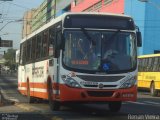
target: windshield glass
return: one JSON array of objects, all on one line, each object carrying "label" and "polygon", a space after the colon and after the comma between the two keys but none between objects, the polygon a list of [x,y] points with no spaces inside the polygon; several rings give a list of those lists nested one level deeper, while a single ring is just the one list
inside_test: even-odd
[{"label": "windshield glass", "polygon": [[64,34],[65,42],[65,47],[63,53],[63,63],[68,69],[81,72],[85,71],[106,72],[111,72],[128,70],[132,69],[136,67],[136,47],[135,34],[133,33],[117,31],[104,31],[74,30],[65,30]]}]

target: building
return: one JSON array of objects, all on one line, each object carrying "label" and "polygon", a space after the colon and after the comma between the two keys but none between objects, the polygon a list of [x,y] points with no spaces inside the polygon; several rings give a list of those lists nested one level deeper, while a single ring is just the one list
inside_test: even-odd
[{"label": "building", "polygon": [[67,11],[70,11],[71,5],[71,1],[73,0],[44,0],[44,1],[38,8],[34,9],[30,10],[32,11],[27,11],[24,16],[24,20],[22,34],[22,38],[23,38],[29,34],[33,32],[51,20]]},{"label": "building", "polygon": [[142,2],[139,0],[74,0],[71,5],[71,11],[74,12],[81,12],[85,11],[92,12],[90,11],[103,12],[116,13],[120,14],[124,14],[132,16],[135,21],[135,23],[138,27],[139,25],[140,30],[142,33],[142,46],[143,47],[139,48],[138,54],[140,55],[145,54],[151,54],[160,51],[160,41],[159,43],[160,37],[159,35],[160,31],[160,0],[147,0],[150,2]]},{"label": "building", "polygon": [[70,4],[72,0],[44,0],[44,1],[36,10],[33,15],[32,21],[31,24],[32,28],[31,29],[32,32],[39,28],[40,27],[48,22],[52,19],[60,15],[65,12],[70,10]]},{"label": "building", "polygon": [[28,11],[24,14],[23,21],[22,34],[22,38],[23,38],[29,34],[31,33],[31,23],[33,15],[33,14],[35,11],[35,9],[31,9],[33,10]]},{"label": "building", "polygon": [[124,0],[74,0],[72,3],[71,7],[71,11],[74,12],[81,12],[79,11],[83,12],[81,11],[85,12],[83,11],[91,12],[95,11],[98,12],[107,12],[118,13],[122,13],[123,15],[124,11]]},{"label": "building", "polygon": [[131,15],[135,20],[137,25],[139,26],[142,33],[143,43],[143,44],[139,51],[139,54],[151,54],[157,52],[155,51],[160,51],[160,16],[160,0],[149,0],[149,2],[145,3],[146,2],[141,2],[137,0],[125,0],[125,14]]}]

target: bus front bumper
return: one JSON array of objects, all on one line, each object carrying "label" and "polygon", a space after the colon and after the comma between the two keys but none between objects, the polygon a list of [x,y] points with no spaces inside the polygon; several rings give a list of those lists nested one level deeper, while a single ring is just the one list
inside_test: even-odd
[{"label": "bus front bumper", "polygon": [[126,89],[107,90],[105,89],[92,89],[76,88],[72,88],[65,85],[60,84],[62,85],[59,86],[60,90],[60,94],[59,98],[61,99],[58,99],[62,102],[72,101],[73,102],[99,102],[116,101],[136,101],[137,97],[137,86],[134,86],[130,88]]}]

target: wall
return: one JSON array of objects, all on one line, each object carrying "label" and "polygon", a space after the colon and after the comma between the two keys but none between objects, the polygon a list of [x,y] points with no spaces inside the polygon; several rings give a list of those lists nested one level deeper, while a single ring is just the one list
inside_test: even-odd
[{"label": "wall", "polygon": [[145,35],[144,37],[145,31],[144,27],[145,25],[145,3],[141,2],[140,2],[137,0],[125,0],[125,8],[124,12],[125,11],[124,13],[127,15],[130,15],[135,21],[136,26],[137,26],[139,27],[142,34],[142,46],[140,49],[139,47],[138,53],[139,55],[143,54],[143,46],[145,45],[145,37],[144,39]]},{"label": "wall", "polygon": [[[44,0],[44,2],[38,7],[36,12],[34,14],[32,22],[32,32],[36,30],[42,26],[43,25],[50,21],[51,19],[60,15],[64,13],[66,11],[62,10],[66,8],[64,7],[68,7],[68,4],[69,6],[72,0],[56,0],[56,1],[55,3],[55,0]],[[56,3],[56,5],[54,4]]]},{"label": "wall", "polygon": [[83,2],[80,2],[80,3],[76,5],[76,3],[74,2],[72,2],[71,7],[71,11],[74,12],[88,11],[91,12],[89,11],[93,12],[91,11],[98,12],[105,12],[114,13],[118,13],[123,14],[124,12],[124,0],[80,0]]},{"label": "wall", "polygon": [[31,33],[31,23],[33,15],[33,14],[35,11],[35,9],[31,9],[33,10],[28,11],[24,14],[23,21],[22,35],[22,39],[23,38],[27,35]]},{"label": "wall", "polygon": [[137,26],[139,26],[140,30],[142,33],[143,44],[141,48],[139,49],[138,53],[139,55],[146,54],[153,54],[154,52],[154,50],[160,50],[160,31],[160,0],[149,0],[151,1],[146,3],[144,2],[140,2],[137,0],[125,0],[125,14],[129,15],[133,17],[135,21]]},{"label": "wall", "polygon": [[150,3],[146,3],[145,18],[145,32],[144,36],[145,42],[144,46],[143,50],[144,49],[143,53],[146,54],[154,53],[154,50],[160,50],[160,0],[149,0],[151,1]]}]

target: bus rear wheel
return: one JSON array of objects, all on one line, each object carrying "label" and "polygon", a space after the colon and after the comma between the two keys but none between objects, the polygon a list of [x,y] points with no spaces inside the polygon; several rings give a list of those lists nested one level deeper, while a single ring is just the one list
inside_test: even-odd
[{"label": "bus rear wheel", "polygon": [[60,108],[60,102],[59,101],[53,100],[53,90],[51,82],[49,82],[48,85],[48,97],[50,109],[54,111],[58,111]]},{"label": "bus rear wheel", "polygon": [[112,101],[114,102],[109,102],[108,107],[109,105],[109,110],[112,112],[119,112],[121,108],[122,102],[120,101]]},{"label": "bus rear wheel", "polygon": [[150,86],[150,92],[151,96],[158,96],[158,92],[155,88],[155,83],[153,81]]}]

